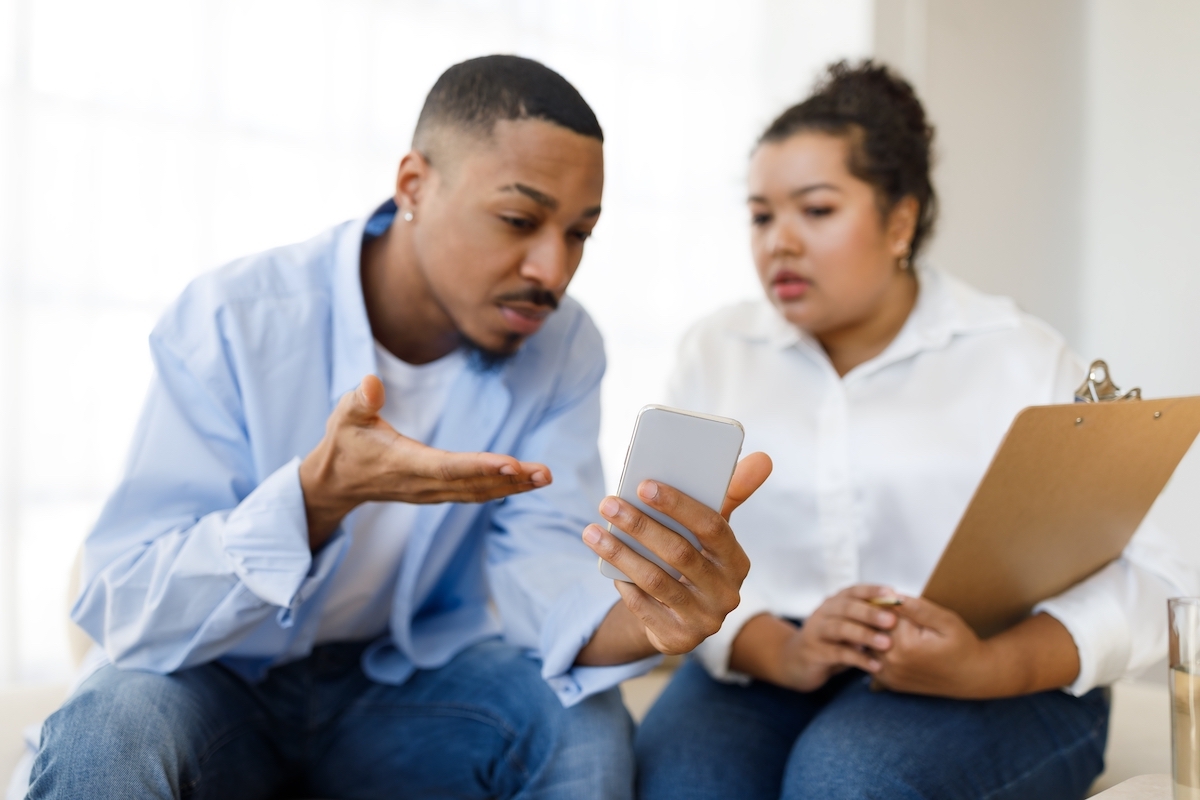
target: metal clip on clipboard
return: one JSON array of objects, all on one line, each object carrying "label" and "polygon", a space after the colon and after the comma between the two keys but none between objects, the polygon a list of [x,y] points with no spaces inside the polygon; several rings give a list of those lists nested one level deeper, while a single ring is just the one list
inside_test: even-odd
[{"label": "metal clip on clipboard", "polygon": [[1094,360],[1090,366],[1085,380],[1075,393],[1075,403],[1094,403],[1117,402],[1135,400],[1141,400],[1141,388],[1134,388],[1123,394],[1111,379],[1108,366],[1104,360]]},{"label": "metal clip on clipboard", "polygon": [[984,639],[1021,622],[1041,601],[1060,594],[1120,556],[1183,457],[1200,433],[1200,396],[1145,399],[1137,388],[1124,393],[1113,383],[1107,364],[1096,360],[1076,393],[1076,403],[1030,407],[1018,412],[923,591],[922,596],[959,614]]}]

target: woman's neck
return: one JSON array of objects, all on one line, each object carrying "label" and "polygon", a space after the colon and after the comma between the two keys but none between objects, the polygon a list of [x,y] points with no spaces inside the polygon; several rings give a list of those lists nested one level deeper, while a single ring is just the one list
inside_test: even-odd
[{"label": "woman's neck", "polygon": [[895,338],[903,327],[915,304],[918,292],[918,284],[914,272],[906,269],[892,280],[874,311],[864,319],[816,336],[839,376],[844,376],[853,369],[882,353]]}]

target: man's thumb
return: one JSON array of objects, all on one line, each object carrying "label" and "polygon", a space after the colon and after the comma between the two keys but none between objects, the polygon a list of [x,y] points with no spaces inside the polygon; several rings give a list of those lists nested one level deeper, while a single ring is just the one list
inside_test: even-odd
[{"label": "man's thumb", "polygon": [[356,416],[369,417],[376,415],[383,406],[385,397],[385,389],[379,378],[374,375],[366,375],[354,393],[352,411]]}]

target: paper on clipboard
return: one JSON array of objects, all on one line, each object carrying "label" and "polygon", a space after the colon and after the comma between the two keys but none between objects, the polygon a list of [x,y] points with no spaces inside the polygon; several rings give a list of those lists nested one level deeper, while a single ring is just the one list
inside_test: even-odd
[{"label": "paper on clipboard", "polygon": [[1092,402],[1027,408],[1017,415],[924,589],[923,596],[960,614],[981,638],[993,635],[1024,619],[1038,602],[1056,595],[1094,573],[1119,556],[1200,431],[1200,396],[1142,401],[1137,390],[1121,396],[1108,377],[1104,362],[1095,362],[1082,390]]}]

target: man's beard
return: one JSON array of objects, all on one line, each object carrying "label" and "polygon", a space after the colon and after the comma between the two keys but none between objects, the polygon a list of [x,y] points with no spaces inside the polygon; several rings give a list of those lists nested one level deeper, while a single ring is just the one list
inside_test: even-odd
[{"label": "man's beard", "polygon": [[492,373],[499,372],[519,351],[523,338],[517,333],[507,335],[504,349],[489,348],[461,334],[463,348],[466,352],[469,367],[479,373]]},{"label": "man's beard", "polygon": [[[476,371],[482,373],[498,372],[516,355],[526,338],[520,334],[512,333],[506,335],[502,348],[489,348],[470,338],[460,332],[464,347],[467,352],[468,364]],[[559,302],[555,295],[544,289],[531,287],[524,290],[508,293],[497,298],[497,302],[525,302],[540,306],[548,307],[551,311],[557,310]]]}]

